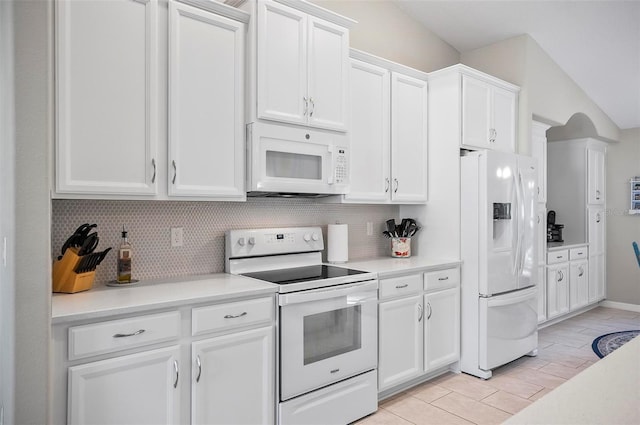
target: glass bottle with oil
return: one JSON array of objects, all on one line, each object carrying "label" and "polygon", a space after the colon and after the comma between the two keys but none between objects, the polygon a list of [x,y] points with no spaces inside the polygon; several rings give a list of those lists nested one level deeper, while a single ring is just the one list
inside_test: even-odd
[{"label": "glass bottle with oil", "polygon": [[118,251],[117,268],[117,281],[120,283],[132,283],[132,256],[133,252],[132,247],[128,240],[128,233],[123,226],[122,236],[122,240]]}]

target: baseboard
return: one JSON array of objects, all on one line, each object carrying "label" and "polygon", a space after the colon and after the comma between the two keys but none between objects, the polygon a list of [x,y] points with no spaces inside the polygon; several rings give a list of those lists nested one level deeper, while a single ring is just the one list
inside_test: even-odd
[{"label": "baseboard", "polygon": [[640,305],[634,304],[625,303],[617,302],[606,300],[600,302],[598,306],[612,308],[636,312],[640,312]]}]

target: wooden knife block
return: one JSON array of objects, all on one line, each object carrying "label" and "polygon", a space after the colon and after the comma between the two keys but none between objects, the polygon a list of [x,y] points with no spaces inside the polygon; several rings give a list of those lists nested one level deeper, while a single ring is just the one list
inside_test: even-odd
[{"label": "wooden knife block", "polygon": [[95,270],[84,273],[77,273],[74,271],[81,259],[77,254],[77,248],[68,248],[65,252],[61,260],[54,261],[52,283],[54,293],[74,293],[84,291],[91,289],[95,276]]}]

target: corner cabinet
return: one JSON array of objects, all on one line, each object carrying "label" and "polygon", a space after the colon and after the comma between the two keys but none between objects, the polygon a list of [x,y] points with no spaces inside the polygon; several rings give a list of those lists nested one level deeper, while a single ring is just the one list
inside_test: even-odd
[{"label": "corner cabinet", "polygon": [[379,359],[378,372],[380,393],[393,392],[403,386],[421,378],[428,378],[430,373],[453,364],[459,360],[460,346],[460,317],[459,268],[448,269],[380,279],[379,296]]},{"label": "corner cabinet", "polygon": [[246,35],[250,16],[244,12],[214,1],[166,1],[167,7],[160,7],[157,0],[117,0],[102,2],[59,0],[56,4],[56,181],[54,197],[113,199],[162,199],[245,200],[244,108]]},{"label": "corner cabinet", "polygon": [[313,6],[297,2],[259,0],[257,6],[257,83],[257,118],[338,131],[347,131],[349,66],[349,26],[356,22],[340,17],[337,23],[310,14],[316,10]]},{"label": "corner cabinet", "polygon": [[162,165],[158,157],[157,66],[158,37],[157,32],[157,1],[116,0],[107,2],[60,0],[55,3],[56,27],[56,167],[55,192],[62,194],[155,195],[157,191],[158,169]]},{"label": "corner cabinet", "polygon": [[351,182],[349,194],[343,196],[346,203],[391,203],[408,204],[423,203],[427,201],[428,176],[427,111],[428,96],[426,74],[357,51],[352,49],[350,95],[350,139],[351,145],[350,166]]}]

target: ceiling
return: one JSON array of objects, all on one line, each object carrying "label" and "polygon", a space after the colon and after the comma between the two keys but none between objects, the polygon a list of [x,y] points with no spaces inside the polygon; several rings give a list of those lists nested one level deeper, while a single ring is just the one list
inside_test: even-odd
[{"label": "ceiling", "polygon": [[394,0],[398,6],[460,52],[464,52],[488,45],[520,34],[529,34],[549,55],[621,129],[640,127],[640,1],[621,1],[615,0],[599,1],[556,0],[546,1],[512,0],[508,1],[456,0]]}]

